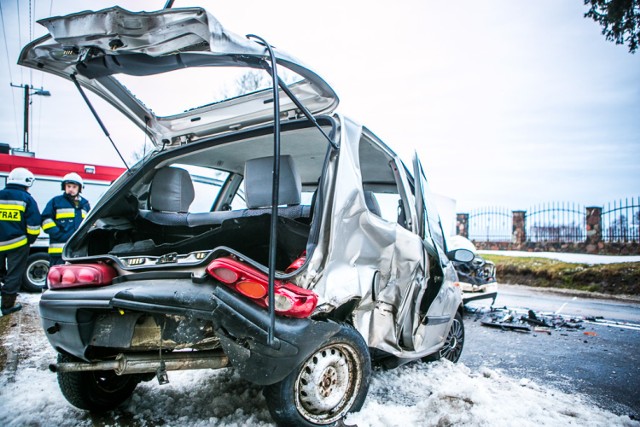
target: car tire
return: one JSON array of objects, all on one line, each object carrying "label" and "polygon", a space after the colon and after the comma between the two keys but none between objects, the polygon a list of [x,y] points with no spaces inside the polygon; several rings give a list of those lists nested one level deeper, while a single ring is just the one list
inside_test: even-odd
[{"label": "car tire", "polygon": [[458,361],[461,355],[464,345],[465,333],[462,315],[458,312],[456,312],[454,319],[448,332],[443,347],[437,352],[422,359],[423,361],[428,362],[434,361],[442,359],[446,359],[454,363]]},{"label": "car tire", "polygon": [[37,252],[28,256],[27,261],[27,267],[23,275],[21,288],[26,292],[41,292],[46,283],[47,276],[49,268],[49,255],[45,252]]},{"label": "car tire", "polygon": [[[58,383],[62,393],[69,403],[80,409],[96,412],[102,412],[114,409],[124,402],[131,396],[139,381],[138,375],[116,375],[114,371],[86,371],[82,372],[57,372]],[[58,354],[58,363],[77,362],[77,359],[67,355]]]},{"label": "car tire", "polygon": [[371,361],[368,348],[362,336],[353,328],[344,324],[338,333],[322,344],[281,382],[265,387],[264,394],[271,415],[278,426],[301,426],[336,425],[347,413],[360,410],[366,398],[371,374]]}]

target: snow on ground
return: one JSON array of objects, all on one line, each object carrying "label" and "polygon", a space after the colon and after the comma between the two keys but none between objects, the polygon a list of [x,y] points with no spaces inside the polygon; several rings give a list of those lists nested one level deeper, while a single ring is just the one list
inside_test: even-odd
[{"label": "snow on ground", "polygon": [[570,263],[597,264],[605,264],[631,262],[640,262],[640,256],[623,256],[601,255],[570,253],[544,252],[510,251],[484,250],[479,250],[478,253],[483,254],[488,254],[505,256],[526,257],[537,257],[548,258]]},{"label": "snow on ground", "polygon": [[[161,386],[155,381],[140,384],[129,401],[117,410],[100,416],[91,415],[68,404],[59,391],[56,378],[46,367],[55,360],[55,353],[50,347],[40,327],[37,311],[38,295],[22,294],[20,299],[26,308],[12,318],[16,325],[2,343],[9,355],[7,366],[0,376],[0,425],[5,426],[193,426],[273,426],[259,387],[240,379],[232,370],[169,372],[170,384]],[[394,426],[532,426],[611,426],[640,427],[640,422],[598,409],[588,398],[577,393],[568,394],[538,384],[526,378],[513,378],[483,366],[474,371],[462,364],[454,364],[444,361],[430,364],[415,363],[390,371],[374,371],[368,397],[362,410],[347,417],[346,425],[385,427]],[[17,371],[10,366],[17,355]]]}]

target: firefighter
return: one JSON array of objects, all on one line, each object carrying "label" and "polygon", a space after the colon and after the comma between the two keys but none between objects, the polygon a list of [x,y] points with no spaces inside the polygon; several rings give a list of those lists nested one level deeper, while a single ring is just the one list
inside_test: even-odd
[{"label": "firefighter", "polygon": [[1,279],[4,283],[1,290],[1,311],[3,316],[21,310],[22,304],[16,304],[17,293],[21,285],[24,274],[27,268],[27,261],[31,244],[35,242],[40,232],[41,217],[37,203],[29,193],[28,189],[35,180],[34,176],[27,168],[15,168],[9,174],[6,181],[6,186],[0,193],[0,273]]},{"label": "firefighter", "polygon": [[89,201],[80,195],[84,186],[83,181],[79,174],[73,172],[65,175],[62,180],[61,187],[63,194],[53,197],[47,204],[42,213],[42,228],[49,236],[50,240],[48,252],[50,257],[50,266],[62,264],[62,253],[64,245],[70,237],[78,228],[90,209]]}]

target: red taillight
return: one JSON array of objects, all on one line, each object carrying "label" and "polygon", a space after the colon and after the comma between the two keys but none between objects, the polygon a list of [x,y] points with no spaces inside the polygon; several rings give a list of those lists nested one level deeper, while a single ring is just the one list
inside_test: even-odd
[{"label": "red taillight", "polygon": [[285,269],[285,273],[290,273],[297,270],[305,263],[306,259],[306,251],[304,251],[300,257],[295,260],[294,261],[291,265]]},{"label": "red taillight", "polygon": [[50,268],[48,275],[48,285],[50,289],[60,289],[78,287],[85,287],[110,285],[113,279],[117,274],[116,270],[105,264],[69,264],[65,265],[57,265]]},{"label": "red taillight", "polygon": [[75,273],[72,269],[66,269],[62,270],[61,279],[61,284],[64,285],[68,285],[72,284],[76,282],[76,278]]},{"label": "red taillight", "polygon": [[[285,314],[289,316],[302,318],[307,317],[313,312],[317,304],[317,295],[312,291],[304,289],[290,283],[286,283],[279,286],[277,284],[274,290],[275,309],[276,313]],[[265,297],[265,306],[267,301],[267,297]]]},{"label": "red taillight", "polygon": [[239,278],[238,274],[234,271],[228,268],[222,267],[219,267],[208,270],[211,275],[220,281],[227,284],[232,284],[236,282]]},{"label": "red taillight", "polygon": [[246,281],[241,281],[235,284],[235,287],[239,292],[248,297],[256,299],[262,298],[267,295],[268,291],[268,284],[258,282],[249,280],[244,280]]},{"label": "red taillight", "polygon": [[[243,295],[248,297],[257,304],[263,307],[268,307],[268,276],[246,264],[229,257],[223,257],[214,260],[207,267],[207,272],[213,277],[226,284]],[[317,304],[317,295],[312,291],[301,288],[291,283],[276,280],[274,286],[274,306],[276,313],[287,316],[302,318],[308,317],[313,311]]]}]

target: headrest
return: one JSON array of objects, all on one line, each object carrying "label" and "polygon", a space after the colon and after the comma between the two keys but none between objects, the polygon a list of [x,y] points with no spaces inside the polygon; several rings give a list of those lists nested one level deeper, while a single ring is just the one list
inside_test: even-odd
[{"label": "headrest", "polygon": [[364,191],[365,202],[367,206],[370,211],[378,216],[381,216],[381,212],[379,204],[376,198],[374,193],[371,191]]},{"label": "headrest", "polygon": [[[252,209],[271,207],[272,198],[273,164],[274,157],[265,157],[249,160],[245,163],[244,178],[244,184],[247,208]],[[300,204],[301,198],[301,180],[294,163],[293,158],[289,155],[282,155],[280,158],[280,167],[278,199],[279,205],[296,205]]]},{"label": "headrest", "polygon": [[186,170],[180,168],[168,167],[157,170],[152,182],[150,192],[150,200],[151,208],[156,211],[175,212],[179,212],[183,213],[188,211],[190,205],[193,201],[195,196],[193,183],[189,174]]}]

